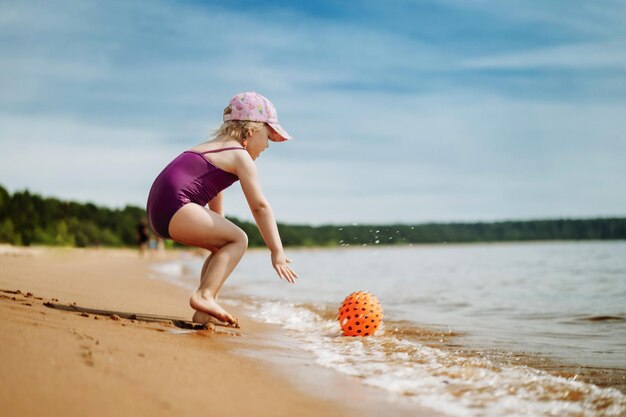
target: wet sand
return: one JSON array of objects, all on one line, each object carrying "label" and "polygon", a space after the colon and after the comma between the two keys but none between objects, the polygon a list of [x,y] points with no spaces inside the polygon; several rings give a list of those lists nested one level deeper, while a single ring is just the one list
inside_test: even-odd
[{"label": "wet sand", "polygon": [[[241,330],[212,325],[208,329],[191,330],[187,321],[192,315],[186,290],[150,277],[150,259],[142,259],[132,250],[15,248],[0,247],[0,364],[0,400],[4,414],[14,416],[98,416],[121,415],[180,416],[196,414],[215,416],[327,416],[378,415],[386,409],[396,415],[436,415],[428,410],[396,408],[351,378],[333,376],[325,371],[312,369],[305,359],[267,360],[264,355],[280,356],[276,347],[267,347],[265,334],[277,330],[251,320],[237,311],[232,311],[240,318]],[[350,392],[349,398],[340,398],[336,393],[340,385],[340,392]],[[237,354],[236,350],[246,350],[248,355]]]}]

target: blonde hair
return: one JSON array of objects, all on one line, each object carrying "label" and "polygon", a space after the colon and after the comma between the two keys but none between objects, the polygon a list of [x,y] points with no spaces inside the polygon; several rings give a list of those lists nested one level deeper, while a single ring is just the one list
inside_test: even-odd
[{"label": "blonde hair", "polygon": [[[265,124],[264,122],[235,120],[225,121],[214,133],[212,137],[216,138],[220,137],[226,139],[228,138],[237,140],[242,146],[244,141],[251,133],[262,129]],[[230,105],[224,109],[224,114],[229,114],[231,111]]]}]

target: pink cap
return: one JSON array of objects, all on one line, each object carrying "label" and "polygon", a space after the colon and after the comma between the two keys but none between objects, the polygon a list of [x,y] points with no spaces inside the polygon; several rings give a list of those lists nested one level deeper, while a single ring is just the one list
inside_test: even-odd
[{"label": "pink cap", "polygon": [[250,121],[265,122],[280,135],[281,139],[275,141],[279,142],[291,139],[291,136],[282,128],[278,122],[276,110],[273,104],[265,97],[253,91],[238,94],[231,99],[229,103],[230,113],[223,116],[224,121],[238,120],[245,121]]}]

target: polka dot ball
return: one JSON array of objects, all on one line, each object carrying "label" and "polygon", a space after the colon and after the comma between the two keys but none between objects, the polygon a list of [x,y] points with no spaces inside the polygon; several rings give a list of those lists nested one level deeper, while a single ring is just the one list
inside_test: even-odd
[{"label": "polka dot ball", "polygon": [[368,336],[373,335],[382,322],[383,314],[382,308],[377,298],[368,292],[359,291],[351,294],[346,297],[339,309],[338,316],[339,323],[345,336]]}]

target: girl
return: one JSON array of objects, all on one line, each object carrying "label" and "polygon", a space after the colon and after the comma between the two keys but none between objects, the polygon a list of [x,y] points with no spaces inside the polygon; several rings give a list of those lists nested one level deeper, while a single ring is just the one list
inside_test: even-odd
[{"label": "girl", "polygon": [[184,152],[167,165],[153,183],[148,199],[147,212],[150,225],[156,234],[184,244],[208,249],[211,253],[204,263],[201,274],[200,286],[190,298],[190,306],[196,310],[192,320],[205,324],[209,319],[209,315],[238,328],[238,321],[217,303],[217,297],[223,284],[240,260],[247,247],[247,235],[238,227],[223,217],[222,190],[239,180],[246,199],[263,238],[271,252],[271,262],[279,277],[294,284],[298,276],[288,265],[290,261],[285,255],[272,209],[262,193],[254,160],[269,146],[269,140],[280,142],[291,138],[278,122],[275,108],[269,100],[256,92],[244,92],[233,97],[224,111],[223,124],[216,132],[213,139]]}]

